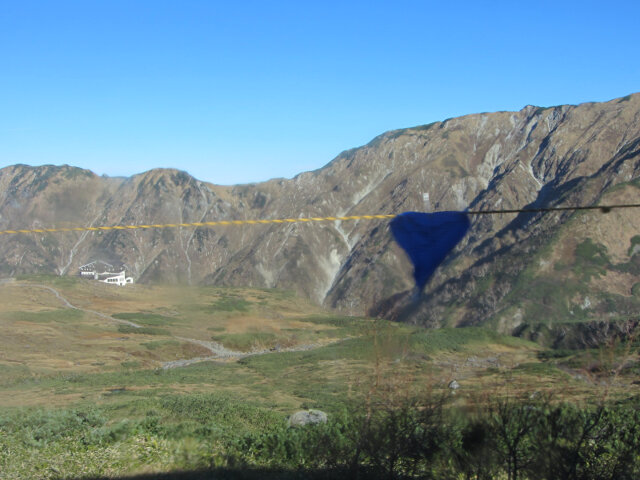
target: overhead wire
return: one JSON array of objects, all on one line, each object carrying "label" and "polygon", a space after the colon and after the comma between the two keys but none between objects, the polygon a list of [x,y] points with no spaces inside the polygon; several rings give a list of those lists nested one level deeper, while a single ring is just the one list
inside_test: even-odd
[{"label": "overhead wire", "polygon": [[[128,225],[72,227],[17,229],[0,230],[0,235],[9,235],[43,233],[73,232],[126,230],[147,229],[161,229],[170,228],[228,226],[278,224],[305,223],[335,221],[388,219],[395,218],[398,214],[377,214],[371,215],[335,216],[273,219],[233,220],[224,220],[204,222],[154,224]],[[614,209],[631,208],[639,208],[640,204],[615,204],[613,205],[575,206],[557,207],[548,207],[498,210],[474,210],[461,212],[470,215],[486,215],[520,213],[533,213],[578,210],[599,210],[603,213],[607,213]]]},{"label": "overhead wire", "polygon": [[472,215],[494,214],[517,213],[533,213],[558,211],[581,210],[599,210],[603,213],[609,213],[612,209],[631,208],[636,208],[640,207],[640,204],[619,204],[617,205],[604,205],[582,206],[550,207],[529,208],[519,209],[489,210],[468,211],[464,213]]}]

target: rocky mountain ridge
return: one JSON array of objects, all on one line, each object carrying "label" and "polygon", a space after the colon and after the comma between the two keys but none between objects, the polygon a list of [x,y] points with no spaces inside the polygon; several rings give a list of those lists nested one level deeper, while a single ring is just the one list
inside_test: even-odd
[{"label": "rocky mountain ridge", "polygon": [[[79,265],[95,259],[126,263],[138,282],[178,282],[293,289],[315,301],[351,314],[373,314],[432,326],[489,323],[509,332],[532,322],[569,320],[579,309],[582,318],[637,314],[637,295],[632,292],[640,278],[634,266],[640,257],[635,247],[640,217],[638,211],[570,212],[564,213],[473,215],[471,230],[430,282],[419,301],[410,301],[411,266],[392,240],[385,221],[349,221],[325,223],[18,235],[0,237],[1,271],[4,276],[36,272],[75,274]],[[222,220],[357,215],[411,211],[512,209],[529,206],[582,205],[638,199],[640,163],[640,93],[607,102],[545,108],[528,106],[519,111],[469,115],[417,127],[386,132],[362,147],[345,151],[323,168],[288,179],[276,179],[251,185],[221,186],[197,180],[186,173],[169,169],[153,170],[127,178],[105,178],[75,167],[13,165],[0,170],[0,229],[98,225],[184,223]],[[534,303],[545,305],[543,309],[530,307],[528,286],[541,284],[542,294]],[[592,258],[575,255],[581,248],[601,253]],[[571,282],[572,290],[560,299],[556,293]],[[590,291],[589,306],[581,310],[586,292]]]}]

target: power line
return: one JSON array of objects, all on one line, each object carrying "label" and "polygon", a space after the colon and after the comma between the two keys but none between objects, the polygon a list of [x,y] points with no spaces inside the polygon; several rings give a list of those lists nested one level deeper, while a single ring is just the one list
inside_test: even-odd
[{"label": "power line", "polygon": [[470,215],[497,214],[514,213],[528,213],[549,212],[558,211],[581,210],[599,210],[603,213],[609,213],[612,209],[631,208],[636,208],[640,207],[640,204],[621,204],[619,205],[602,205],[586,206],[564,207],[546,207],[536,208],[516,209],[494,210],[468,211],[466,213]]},{"label": "power line", "polygon": [[[274,219],[236,220],[226,220],[206,222],[180,223],[133,225],[115,226],[83,227],[73,227],[3,230],[0,235],[71,232],[100,231],[173,228],[188,227],[200,227],[225,226],[300,223],[359,220],[390,219],[395,218],[397,214],[380,214],[375,215],[334,216],[320,217]],[[570,207],[552,207],[517,209],[466,211],[467,215],[484,215],[518,213],[533,213],[576,210],[599,210],[606,214],[613,209],[630,208],[639,208],[640,204],[620,204],[618,205],[578,206]]]},{"label": "power line", "polygon": [[187,223],[138,225],[116,226],[86,227],[53,228],[45,229],[31,229],[9,230],[0,231],[0,235],[5,234],[17,234],[65,232],[103,231],[116,230],[151,229],[190,227],[225,226],[240,225],[275,224],[296,223],[313,222],[332,221],[386,219],[395,218],[395,214],[388,215],[364,215],[332,217],[334,216],[322,217],[294,218],[278,219],[248,220],[237,220]]}]

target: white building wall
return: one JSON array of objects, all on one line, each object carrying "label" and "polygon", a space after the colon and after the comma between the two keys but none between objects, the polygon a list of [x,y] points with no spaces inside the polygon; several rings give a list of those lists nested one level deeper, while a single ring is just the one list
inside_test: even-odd
[{"label": "white building wall", "polygon": [[132,284],[134,279],[125,276],[125,271],[123,271],[118,274],[108,277],[100,281],[104,283],[113,284],[121,286],[125,286],[127,283]]}]

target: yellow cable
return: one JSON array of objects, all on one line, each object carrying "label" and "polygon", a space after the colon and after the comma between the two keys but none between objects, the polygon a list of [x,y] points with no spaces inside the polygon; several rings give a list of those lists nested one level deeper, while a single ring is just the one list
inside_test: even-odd
[{"label": "yellow cable", "polygon": [[138,229],[156,229],[167,228],[216,226],[247,225],[297,223],[332,221],[364,220],[383,219],[390,219],[396,217],[395,213],[386,215],[359,215],[353,216],[331,217],[290,218],[282,219],[229,220],[173,224],[132,225],[118,226],[83,227],[61,228],[25,229],[17,230],[8,230],[0,231],[0,235],[24,234],[39,233],[49,233],[79,231],[77,232],[88,231],[129,230]]},{"label": "yellow cable", "polygon": [[[135,229],[154,229],[188,227],[243,225],[273,224],[335,221],[388,219],[395,218],[397,214],[380,214],[376,215],[361,215],[334,217],[333,216],[321,217],[274,219],[230,220],[173,224],[130,225],[120,226],[57,228],[9,230],[0,231],[0,235],[65,232],[78,231],[101,231]],[[469,215],[520,213],[539,213],[556,211],[579,210],[600,210],[605,213],[613,209],[624,208],[639,208],[640,204],[623,204],[621,205],[598,205],[590,206],[531,208],[502,210],[465,211]]]}]

